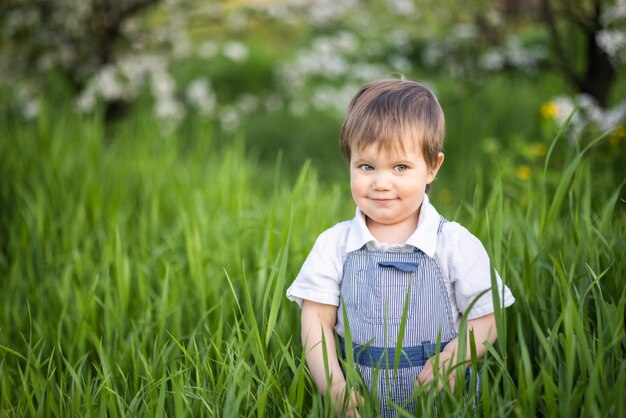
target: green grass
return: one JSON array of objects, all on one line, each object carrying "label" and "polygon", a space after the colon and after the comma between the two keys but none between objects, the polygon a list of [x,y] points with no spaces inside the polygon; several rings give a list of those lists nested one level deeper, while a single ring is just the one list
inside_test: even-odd
[{"label": "green grass", "polygon": [[[246,134],[219,142],[211,126],[191,119],[184,134],[169,133],[142,112],[106,131],[100,119],[76,117],[62,105],[47,105],[36,122],[25,124],[2,115],[0,138],[0,416],[325,416],[329,414],[302,362],[298,307],[283,296],[320,231],[353,215],[353,206],[344,184],[319,180],[315,168],[306,163],[296,174],[282,168],[281,157],[268,165],[246,155]],[[483,240],[498,270],[518,300],[510,309],[497,311],[499,339],[479,365],[482,383],[479,416],[622,416],[626,405],[626,339],[624,321],[626,302],[626,221],[622,177],[612,170],[599,170],[608,147],[603,139],[584,152],[568,148],[566,138],[558,138],[552,154],[533,165],[533,176],[526,181],[515,178],[515,150],[503,151],[500,160],[481,159],[473,170],[479,185],[469,192],[454,194],[452,202],[441,206],[446,217],[459,220]],[[418,406],[423,414],[463,415],[472,411],[469,403],[448,391],[436,399],[421,392]],[[461,146],[446,152],[463,153]],[[438,205],[436,184],[432,199]],[[373,400],[365,394],[370,409]]]}]

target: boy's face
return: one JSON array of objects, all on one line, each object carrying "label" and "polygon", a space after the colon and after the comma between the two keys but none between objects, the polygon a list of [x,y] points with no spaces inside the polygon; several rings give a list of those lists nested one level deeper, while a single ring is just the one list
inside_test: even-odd
[{"label": "boy's face", "polygon": [[360,150],[352,150],[350,164],[351,191],[354,201],[367,218],[368,227],[405,227],[408,234],[416,228],[420,208],[424,197],[426,185],[432,182],[443,160],[443,153],[439,154],[436,167],[428,167],[425,160],[420,146],[412,141],[404,141],[402,146],[388,151],[381,148],[376,144],[372,144]]}]

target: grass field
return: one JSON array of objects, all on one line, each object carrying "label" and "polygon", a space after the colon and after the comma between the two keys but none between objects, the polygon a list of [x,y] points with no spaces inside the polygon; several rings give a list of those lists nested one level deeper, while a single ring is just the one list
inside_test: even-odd
[{"label": "grass field", "polygon": [[[162,130],[146,112],[106,130],[99,117],[78,117],[59,104],[49,103],[35,122],[23,123],[2,115],[0,134],[0,416],[149,416],[329,416],[302,362],[298,307],[283,296],[318,234],[336,222],[353,216],[353,205],[344,183],[318,179],[319,167],[304,163],[298,171],[285,170],[279,153],[268,164],[246,153],[246,132],[218,142],[213,126],[194,120],[184,134]],[[498,160],[484,155],[468,175],[477,180],[475,188],[443,198],[437,190],[453,189],[451,174],[434,187],[432,200],[449,219],[457,219],[484,242],[498,270],[518,301],[510,308],[497,313],[499,339],[479,365],[483,391],[477,412],[481,416],[623,416],[626,406],[626,335],[624,322],[626,303],[626,217],[622,176],[604,160],[623,152],[623,144],[611,149],[605,137],[573,148],[564,135],[549,138],[545,153],[532,168],[532,176],[516,176],[517,150],[501,149]],[[432,394],[420,396],[420,413],[431,417],[435,409],[443,416],[467,415],[472,408],[458,396],[447,392],[434,399]],[[463,153],[460,145],[446,152]]]}]

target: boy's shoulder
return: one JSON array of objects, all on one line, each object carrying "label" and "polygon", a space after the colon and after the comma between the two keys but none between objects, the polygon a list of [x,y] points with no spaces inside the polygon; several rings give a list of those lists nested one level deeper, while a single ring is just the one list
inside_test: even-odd
[{"label": "boy's shoulder", "polygon": [[313,246],[312,253],[318,254],[328,262],[328,260],[343,260],[346,252],[346,245],[352,222],[351,220],[347,220],[338,223],[325,230],[320,234],[318,236]]},{"label": "boy's shoulder", "polygon": [[441,229],[441,233],[448,235],[452,235],[462,233],[465,231],[469,232],[466,228],[456,221],[450,220],[442,216]]},{"label": "boy's shoulder", "polygon": [[481,241],[471,232],[467,228],[455,221],[448,221],[443,223],[440,233],[438,235],[437,252],[446,251],[444,252],[452,251],[463,251],[464,248],[473,247],[484,247]]},{"label": "boy's shoulder", "polygon": [[332,226],[324,231],[318,236],[318,240],[332,241],[336,240],[340,242],[346,239],[351,227],[353,220],[346,220],[338,223]]}]

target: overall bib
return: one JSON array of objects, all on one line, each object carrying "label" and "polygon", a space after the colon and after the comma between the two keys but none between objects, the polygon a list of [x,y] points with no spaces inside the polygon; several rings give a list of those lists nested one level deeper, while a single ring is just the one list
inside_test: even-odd
[{"label": "overall bib", "polygon": [[[348,254],[344,265],[336,329],[345,360],[345,325],[343,319],[343,309],[346,310],[353,347],[355,367],[362,377],[369,391],[376,390],[380,401],[382,416],[396,416],[393,403],[410,411],[416,408],[408,399],[415,389],[416,380],[426,360],[435,354],[436,342],[439,336],[442,348],[451,340],[457,337],[449,298],[439,266],[435,259],[417,249],[412,252],[395,252],[369,251],[365,247]],[[403,314],[407,314],[404,335],[399,335]],[[397,349],[401,350],[400,358],[396,371],[393,365]],[[446,221],[442,216],[439,226],[439,232]]]}]

